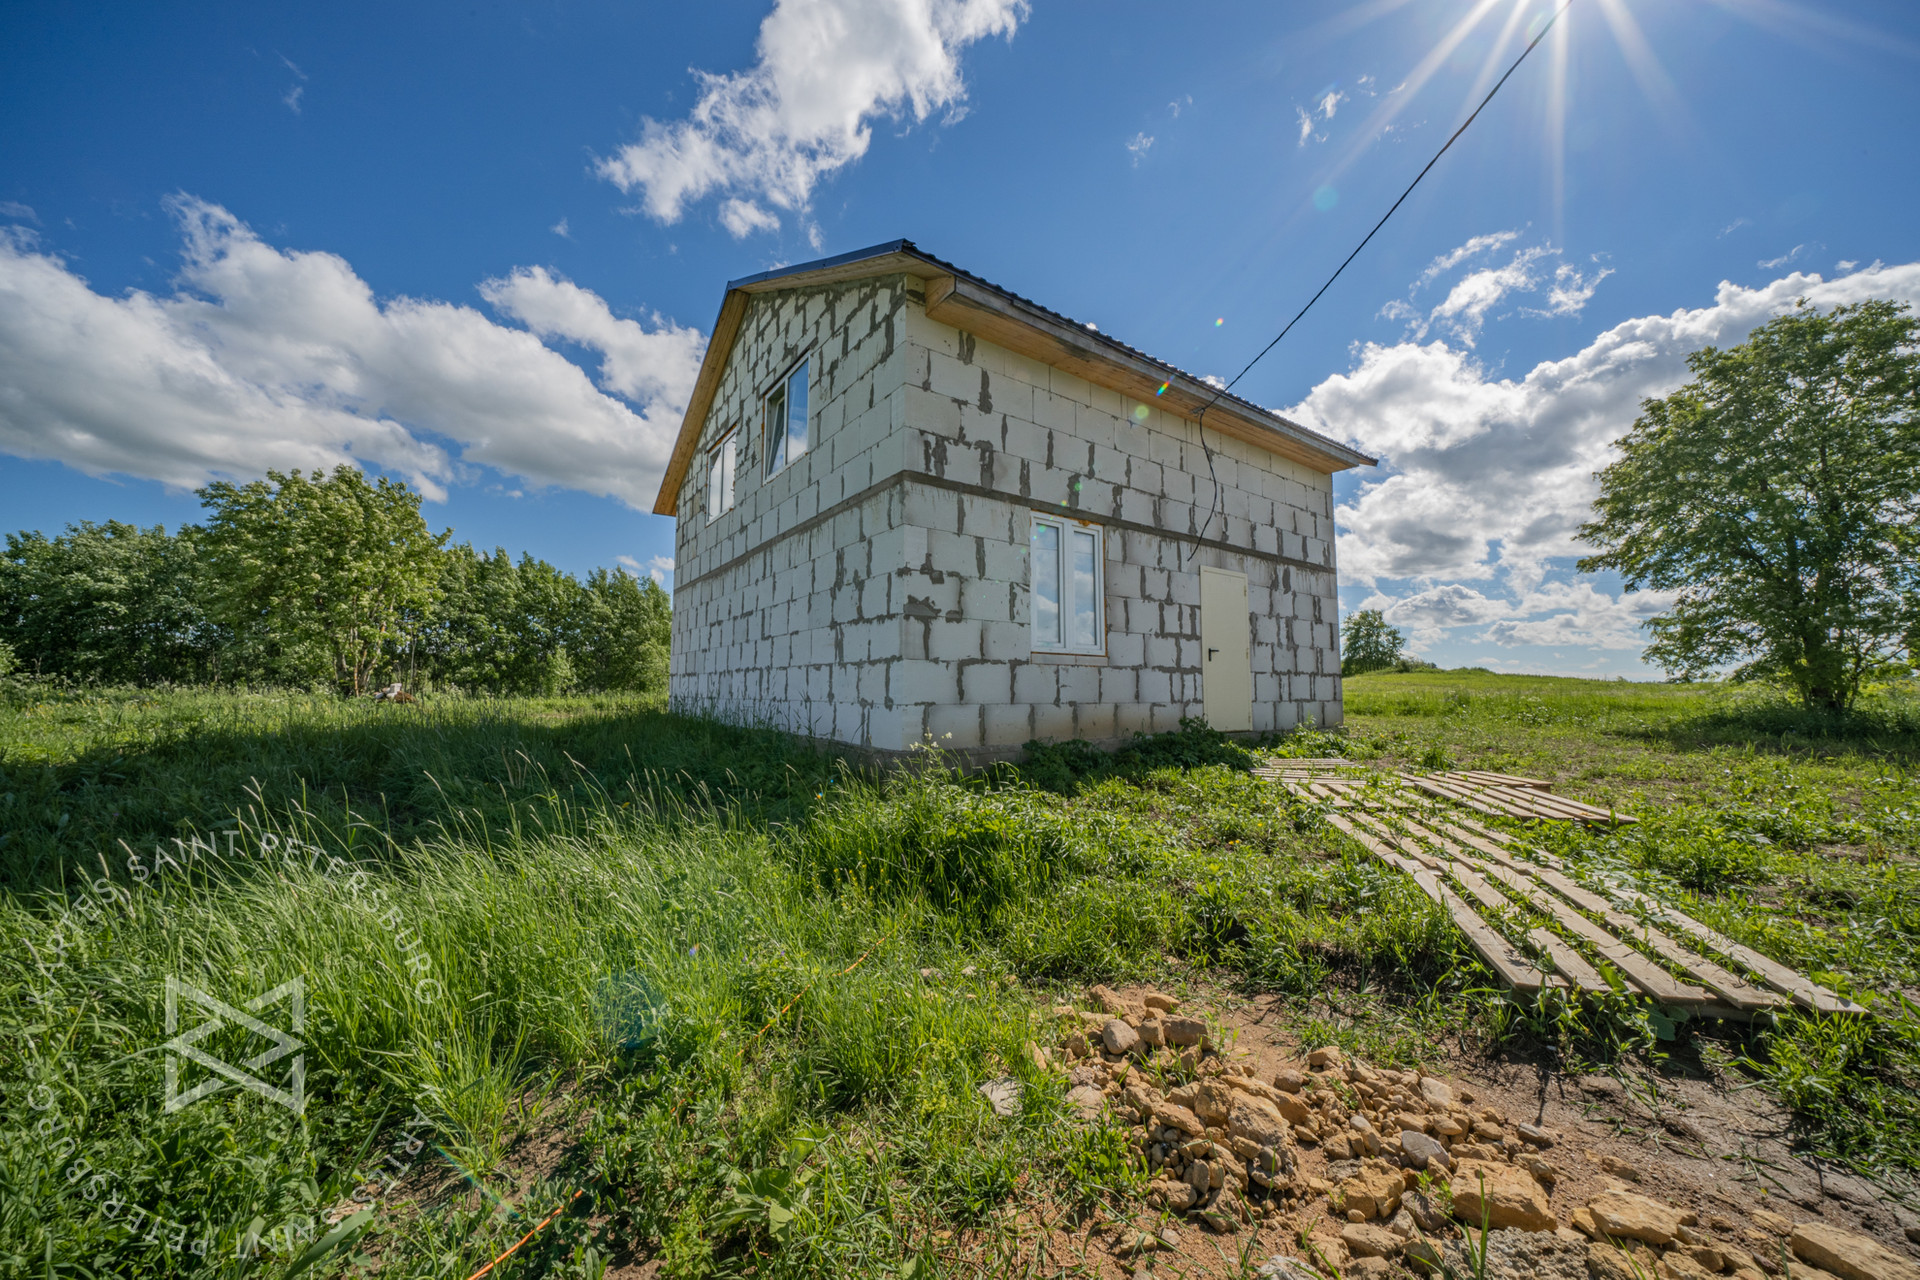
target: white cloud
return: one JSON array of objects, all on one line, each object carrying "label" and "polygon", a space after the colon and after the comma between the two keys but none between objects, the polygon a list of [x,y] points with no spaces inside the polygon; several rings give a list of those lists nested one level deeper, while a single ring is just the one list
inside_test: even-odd
[{"label": "white cloud", "polygon": [[1133,157],[1133,164],[1137,167],[1141,159],[1154,143],[1155,137],[1139,131],[1132,139],[1127,142],[1126,147]]},{"label": "white cloud", "polygon": [[675,569],[675,560],[672,556],[656,555],[650,558],[647,571],[655,582],[664,585],[665,578],[672,575]]},{"label": "white cloud", "polygon": [[34,209],[30,206],[19,202],[9,200],[0,202],[0,217],[4,217],[37,223],[39,220]]},{"label": "white cloud", "polygon": [[1445,299],[1432,309],[1428,323],[1443,325],[1469,347],[1473,345],[1489,311],[1512,293],[1533,291],[1539,284],[1535,263],[1553,251],[1543,248],[1530,248],[1519,251],[1506,266],[1484,269],[1470,273],[1455,284]]},{"label": "white cloud", "polygon": [[1334,89],[1328,89],[1314,104],[1317,112],[1323,120],[1329,121],[1333,119],[1340,104],[1348,99],[1346,94]]},{"label": "white cloud", "polygon": [[778,216],[762,208],[754,202],[735,198],[725,201],[721,206],[719,216],[723,226],[736,238],[744,238],[755,231],[778,231],[780,224]]},{"label": "white cloud", "polygon": [[551,232],[563,238],[572,239],[568,218],[563,216],[559,221],[550,228]]},{"label": "white cloud", "polygon": [[1424,270],[1414,286],[1415,290],[1431,283],[1440,276],[1470,258],[1502,247],[1519,238],[1520,232],[1516,230],[1496,232],[1473,237],[1463,244],[1450,251],[1435,258]]},{"label": "white cloud", "polygon": [[1304,147],[1313,136],[1314,122],[1312,115],[1304,108],[1296,105],[1299,129],[1297,146]]},{"label": "white cloud", "polygon": [[1545,579],[1564,570],[1565,558],[1592,553],[1573,536],[1590,511],[1596,472],[1612,460],[1614,445],[1636,419],[1643,399],[1666,394],[1687,381],[1686,356],[1707,345],[1735,345],[1759,324],[1792,308],[1800,297],[1821,308],[1880,297],[1920,304],[1920,262],[1891,267],[1875,266],[1831,280],[1798,271],[1755,289],[1723,282],[1712,305],[1623,321],[1568,358],[1541,362],[1519,379],[1491,377],[1469,354],[1442,341],[1366,345],[1352,371],[1325,379],[1284,415],[1383,457],[1383,471],[1336,511],[1343,575],[1364,584],[1411,583],[1418,589],[1379,605],[1418,634],[1446,626],[1488,624],[1483,638],[1497,644],[1560,644],[1629,649],[1645,642],[1638,623],[1665,604],[1656,594],[1608,597],[1584,581],[1557,585]]},{"label": "white cloud", "polygon": [[298,79],[299,83],[292,84],[281,100],[295,115],[301,114],[301,100],[304,93],[305,83],[309,77],[294,62],[280,54],[280,60]]},{"label": "white cloud", "polygon": [[680,220],[688,204],[714,193],[732,195],[759,218],[737,209],[726,225],[736,236],[779,222],[760,202],[788,211],[803,211],[820,179],[866,154],[875,119],[910,117],[915,123],[943,110],[951,121],[964,111],[965,88],[957,57],[968,45],[991,36],[1011,37],[1028,11],[1026,0],[778,0],[759,31],[756,66],[726,75],[697,72],[701,93],[687,119],[671,122],[645,119],[640,138],[599,163],[599,172],[626,192],[640,191],[644,210],[664,224]]},{"label": "white cloud", "polygon": [[[90,474],[127,474],[190,488],[220,477],[253,477],[267,470],[369,464],[404,474],[435,499],[478,463],[541,485],[560,485],[650,508],[699,359],[701,335],[656,320],[653,330],[612,315],[598,296],[536,268],[484,284],[483,292],[499,311],[529,327],[509,328],[472,307],[402,297],[381,301],[343,259],[329,253],[275,249],[220,207],[182,198],[170,204],[182,227],[184,262],[173,293],[105,296],[23,235],[0,238],[0,453],[62,461]],[[598,353],[602,390],[576,365],[542,343],[541,336],[566,339]]]},{"label": "white cloud", "polygon": [[1809,247],[1804,244],[1798,244],[1785,254],[1772,259],[1759,261],[1756,265],[1763,269],[1777,269],[1798,260]]},{"label": "white cloud", "polygon": [[1601,268],[1590,274],[1584,274],[1570,264],[1562,263],[1556,267],[1552,283],[1547,292],[1547,306],[1538,309],[1526,308],[1529,314],[1548,316],[1577,316],[1592,297],[1601,282],[1614,273],[1612,268]]},{"label": "white cloud", "polygon": [[1568,263],[1558,263],[1550,276],[1544,270],[1546,260],[1558,256],[1560,251],[1547,245],[1517,248],[1508,263],[1473,270],[1455,282],[1446,296],[1425,314],[1412,301],[1415,295],[1460,265],[1504,249],[1520,237],[1519,231],[1501,231],[1475,237],[1432,260],[1410,287],[1407,300],[1391,299],[1380,310],[1381,317],[1406,322],[1410,338],[1423,339],[1432,328],[1439,327],[1467,347],[1474,346],[1490,312],[1513,296],[1544,292],[1544,306],[1519,306],[1518,313],[1536,317],[1577,316],[1612,269],[1602,267],[1586,273]]}]

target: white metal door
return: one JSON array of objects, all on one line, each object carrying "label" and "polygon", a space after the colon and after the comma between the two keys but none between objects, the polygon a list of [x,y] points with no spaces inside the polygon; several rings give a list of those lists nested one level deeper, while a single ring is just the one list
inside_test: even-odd
[{"label": "white metal door", "polygon": [[1251,728],[1252,683],[1250,661],[1250,621],[1247,576],[1238,572],[1202,567],[1200,592],[1203,693],[1206,719],[1213,728],[1224,731],[1245,731]]}]

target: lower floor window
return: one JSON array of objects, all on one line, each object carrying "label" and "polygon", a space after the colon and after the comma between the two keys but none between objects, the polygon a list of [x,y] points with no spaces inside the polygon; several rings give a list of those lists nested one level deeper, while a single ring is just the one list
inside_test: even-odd
[{"label": "lower floor window", "polygon": [[1103,565],[1100,527],[1069,519],[1036,515],[1031,519],[1030,564],[1032,647],[1037,651],[1097,653],[1104,652]]}]

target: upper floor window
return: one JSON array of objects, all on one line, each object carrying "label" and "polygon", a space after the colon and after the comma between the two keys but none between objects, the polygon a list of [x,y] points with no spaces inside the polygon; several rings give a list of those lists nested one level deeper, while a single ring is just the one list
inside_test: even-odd
[{"label": "upper floor window", "polygon": [[766,398],[764,406],[764,436],[766,448],[766,474],[770,476],[796,460],[807,451],[808,443],[808,361],[802,361]]},{"label": "upper floor window", "polygon": [[737,432],[728,431],[709,453],[707,488],[707,520],[711,521],[734,506]]},{"label": "upper floor window", "polygon": [[1103,563],[1100,527],[1070,519],[1035,515],[1031,519],[1030,558],[1032,648],[1037,651],[1104,654]]}]

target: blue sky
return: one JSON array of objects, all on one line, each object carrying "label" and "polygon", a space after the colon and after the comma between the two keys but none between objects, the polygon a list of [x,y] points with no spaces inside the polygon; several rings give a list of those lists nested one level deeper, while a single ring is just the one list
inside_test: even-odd
[{"label": "blue sky", "polygon": [[[1166,5],[998,0],[763,0],[709,5],[10,6],[0,47],[0,413],[0,530],[113,518],[173,525],[198,517],[191,487],[210,478],[350,460],[421,483],[434,525],[579,571],[616,562],[669,577],[672,526],[646,512],[726,279],[899,236],[1200,374],[1232,375],[1318,286],[1465,114],[1471,93],[1551,8],[1525,0]],[[1571,571],[1571,529],[1639,399],[1679,385],[1687,351],[1733,341],[1795,299],[1919,298],[1920,11],[1892,0],[1575,0],[1567,16],[1359,261],[1238,390],[1383,456],[1382,468],[1340,477],[1342,604],[1381,606],[1435,661],[1565,673],[1641,674],[1639,623],[1662,602]]]}]

